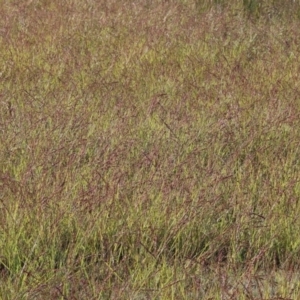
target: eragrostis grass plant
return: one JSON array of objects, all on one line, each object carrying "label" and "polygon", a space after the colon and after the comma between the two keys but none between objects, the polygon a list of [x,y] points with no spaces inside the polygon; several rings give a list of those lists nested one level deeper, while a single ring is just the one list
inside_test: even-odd
[{"label": "eragrostis grass plant", "polygon": [[1,75],[0,116],[0,291],[1,299],[283,299],[297,299],[300,293],[299,276],[300,223],[299,218],[300,97],[299,74],[299,3],[291,1],[157,1],[44,1],[21,3],[17,1],[2,1],[0,27]]}]

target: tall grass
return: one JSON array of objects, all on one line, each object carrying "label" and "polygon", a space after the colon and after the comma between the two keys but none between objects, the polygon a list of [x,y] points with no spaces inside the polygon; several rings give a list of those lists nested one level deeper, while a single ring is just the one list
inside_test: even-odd
[{"label": "tall grass", "polygon": [[23,4],[15,1],[0,1],[0,62],[1,66],[0,101],[0,250],[0,299],[265,299],[269,298],[296,299],[300,293],[299,278],[300,223],[299,218],[300,96],[299,73],[299,3],[291,1],[206,1],[32,1]]}]

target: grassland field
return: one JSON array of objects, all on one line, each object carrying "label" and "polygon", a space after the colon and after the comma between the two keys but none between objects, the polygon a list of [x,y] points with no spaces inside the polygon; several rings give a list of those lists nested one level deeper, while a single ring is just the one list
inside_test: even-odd
[{"label": "grassland field", "polygon": [[144,0],[64,0],[32,0],[26,1],[0,0],[0,300],[40,300],[113,299],[151,300],[300,299],[300,46],[300,1]]}]

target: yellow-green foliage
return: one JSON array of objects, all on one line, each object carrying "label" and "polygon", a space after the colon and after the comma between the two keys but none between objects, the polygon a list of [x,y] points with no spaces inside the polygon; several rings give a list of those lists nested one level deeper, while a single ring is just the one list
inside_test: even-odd
[{"label": "yellow-green foliage", "polygon": [[297,1],[177,1],[46,1],[34,0],[23,3],[16,1],[0,1],[0,201],[0,299],[272,299],[296,299],[300,296],[299,277],[300,150],[299,33],[299,5]]}]

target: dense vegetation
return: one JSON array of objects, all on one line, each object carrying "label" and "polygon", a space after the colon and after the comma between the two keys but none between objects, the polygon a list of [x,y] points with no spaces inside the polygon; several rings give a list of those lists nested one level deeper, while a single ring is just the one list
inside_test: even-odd
[{"label": "dense vegetation", "polygon": [[0,299],[278,299],[297,299],[300,294],[299,274],[300,252],[300,80],[300,6],[297,1],[279,1],[123,0],[100,1],[86,0],[34,0],[26,1],[0,0],[0,228]]}]

